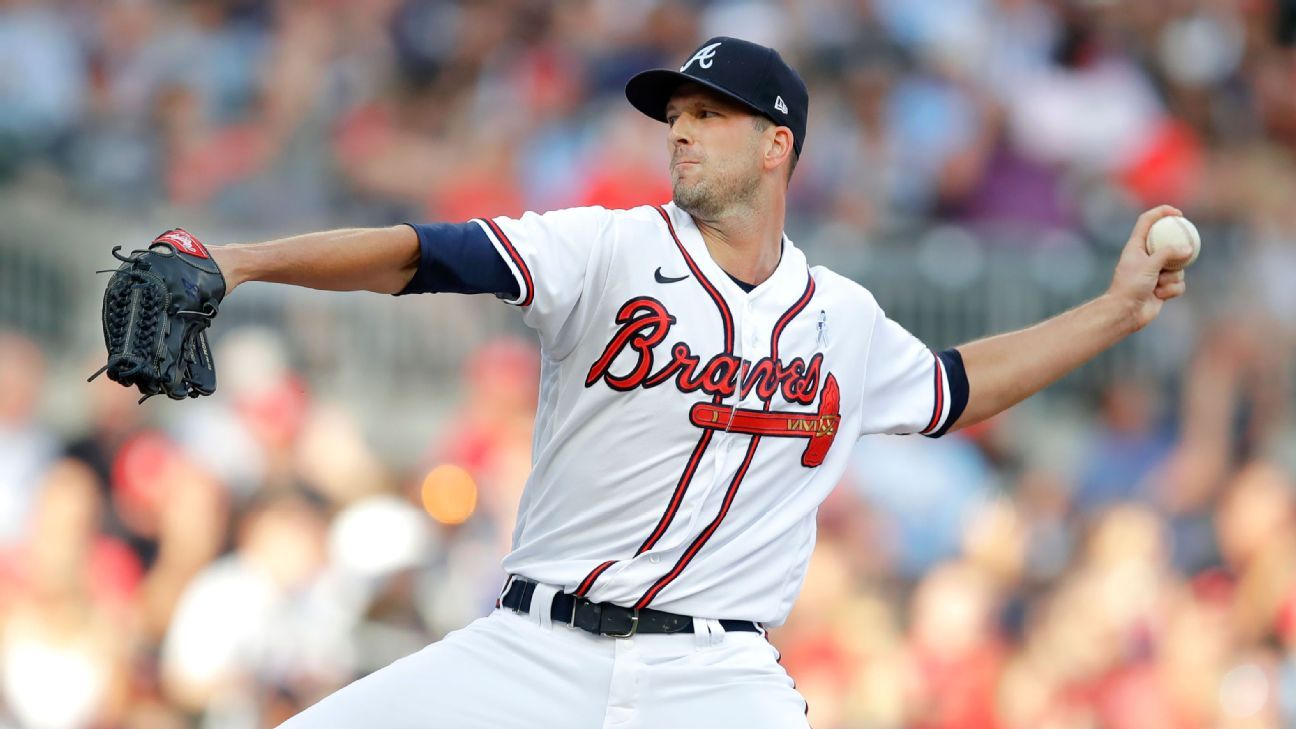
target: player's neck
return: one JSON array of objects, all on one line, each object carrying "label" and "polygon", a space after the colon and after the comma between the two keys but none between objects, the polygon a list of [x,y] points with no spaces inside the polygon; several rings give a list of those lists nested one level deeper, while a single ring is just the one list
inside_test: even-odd
[{"label": "player's neck", "polygon": [[730,275],[742,281],[757,285],[769,278],[777,267],[781,258],[783,230],[785,215],[782,200],[771,204],[727,211],[724,215],[712,221],[693,216],[713,260]]}]

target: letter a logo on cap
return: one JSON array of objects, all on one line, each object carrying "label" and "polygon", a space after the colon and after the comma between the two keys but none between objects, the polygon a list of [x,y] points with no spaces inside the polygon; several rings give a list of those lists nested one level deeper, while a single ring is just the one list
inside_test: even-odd
[{"label": "letter a logo on cap", "polygon": [[680,68],[680,72],[684,72],[695,60],[702,69],[710,68],[713,64],[713,59],[716,54],[716,50],[721,44],[721,42],[716,42],[700,49]]}]

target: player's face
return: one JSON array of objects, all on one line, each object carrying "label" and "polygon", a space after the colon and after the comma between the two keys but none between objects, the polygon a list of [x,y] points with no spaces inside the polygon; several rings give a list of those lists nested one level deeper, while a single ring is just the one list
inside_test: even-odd
[{"label": "player's face", "polygon": [[671,98],[666,108],[673,199],[679,207],[703,219],[715,219],[737,206],[754,200],[761,176],[760,149],[762,133],[755,125],[755,115],[744,107],[696,84],[684,84]]}]

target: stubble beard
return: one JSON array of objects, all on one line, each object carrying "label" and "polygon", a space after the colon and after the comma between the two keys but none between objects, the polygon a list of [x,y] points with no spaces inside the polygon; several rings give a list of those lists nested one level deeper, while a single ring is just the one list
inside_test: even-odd
[{"label": "stubble beard", "polygon": [[755,199],[759,183],[758,175],[742,177],[732,174],[694,181],[690,183],[683,182],[677,175],[672,175],[672,188],[673,200],[676,206],[696,217],[705,220],[718,220],[745,206],[750,207]]}]

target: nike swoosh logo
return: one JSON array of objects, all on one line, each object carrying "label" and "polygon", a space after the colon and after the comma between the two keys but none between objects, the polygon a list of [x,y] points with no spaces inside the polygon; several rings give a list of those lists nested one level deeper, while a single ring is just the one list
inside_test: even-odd
[{"label": "nike swoosh logo", "polygon": [[654,277],[657,282],[661,284],[665,284],[678,282],[688,278],[688,274],[677,277],[670,277],[663,275],[661,267],[658,267],[654,273]]}]

